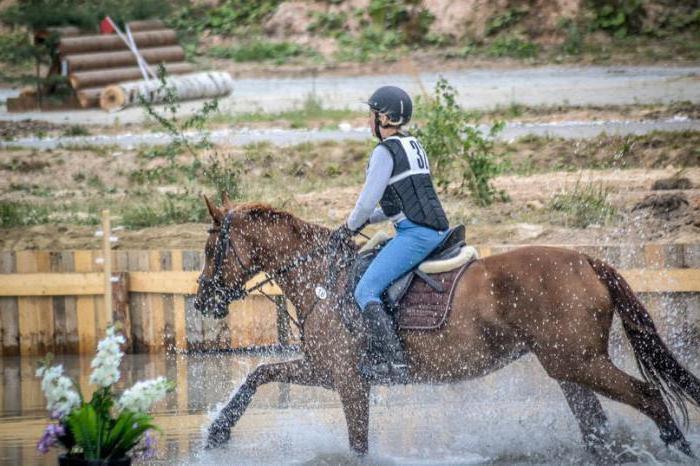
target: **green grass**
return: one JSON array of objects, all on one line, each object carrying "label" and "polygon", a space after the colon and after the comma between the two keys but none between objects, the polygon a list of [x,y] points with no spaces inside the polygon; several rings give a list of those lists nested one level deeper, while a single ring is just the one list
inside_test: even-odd
[{"label": "green grass", "polygon": [[331,123],[337,123],[365,115],[367,113],[345,109],[332,109],[323,107],[322,103],[314,96],[308,95],[302,105],[298,108],[281,112],[270,113],[264,112],[255,112],[232,115],[233,114],[220,113],[213,116],[210,121],[214,124],[234,124],[265,122],[284,121],[288,121],[291,128],[301,128],[308,127],[311,122],[321,120]]},{"label": "green grass", "polygon": [[0,227],[4,228],[35,225],[49,223],[49,216],[52,210],[49,206],[38,205],[20,202],[16,202],[0,201]]},{"label": "green grass", "polygon": [[194,222],[207,222],[208,214],[200,196],[189,194],[169,194],[161,197],[150,196],[139,203],[134,202],[122,211],[122,224],[126,227],[132,229],[143,228],[160,225],[175,224]]},{"label": "green grass", "polygon": [[288,42],[273,42],[256,40],[251,42],[233,46],[215,46],[209,49],[208,53],[212,58],[229,59],[238,62],[250,62],[269,61],[279,64],[285,63],[292,58],[303,56],[309,57],[314,55],[309,49],[300,45]]},{"label": "green grass", "polygon": [[607,225],[615,218],[617,211],[609,201],[610,189],[605,187],[601,184],[597,186],[591,183],[583,186],[578,181],[573,189],[555,195],[550,201],[548,206],[551,211],[559,216],[564,225],[580,228],[585,228],[591,225]]},{"label": "green grass", "polygon": [[71,125],[66,128],[62,131],[62,136],[68,136],[72,137],[79,136],[86,136],[90,135],[89,130],[85,127],[81,125]]},{"label": "green grass", "polygon": [[486,54],[493,57],[509,57],[521,59],[532,58],[536,57],[539,52],[539,46],[534,43],[515,36],[503,36],[495,39],[486,49]]}]

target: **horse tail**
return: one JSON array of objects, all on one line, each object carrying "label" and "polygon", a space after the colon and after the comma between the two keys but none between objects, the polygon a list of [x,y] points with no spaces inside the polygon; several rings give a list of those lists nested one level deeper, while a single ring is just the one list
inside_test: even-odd
[{"label": "horse tail", "polygon": [[615,309],[622,320],[623,326],[632,346],[637,365],[644,379],[658,388],[670,406],[682,415],[683,422],[687,425],[688,417],[686,402],[700,408],[700,380],[687,369],[681,365],[661,339],[648,312],[625,280],[613,267],[602,261],[588,257],[588,261],[602,282],[607,286]]}]

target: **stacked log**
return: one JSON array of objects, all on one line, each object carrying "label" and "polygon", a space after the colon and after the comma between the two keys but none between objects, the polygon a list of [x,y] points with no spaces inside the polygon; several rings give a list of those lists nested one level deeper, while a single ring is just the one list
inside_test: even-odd
[{"label": "stacked log", "polygon": [[[137,61],[135,56],[129,49],[124,51],[102,52],[68,55],[63,59],[67,66],[68,73],[74,73],[82,71],[107,68],[111,68],[131,66],[137,66]],[[152,65],[163,63],[170,63],[183,62],[185,58],[185,54],[183,48],[178,45],[170,46],[140,49],[140,52],[146,62]]]},{"label": "stacked log", "polygon": [[[62,38],[58,47],[59,53],[63,56],[74,54],[100,52],[120,50],[129,50],[127,45],[117,34],[111,34],[107,35],[93,35]],[[171,29],[163,29],[161,30],[147,31],[137,32],[132,34],[135,43],[139,49],[151,47],[160,47],[172,45],[177,45],[177,40],[175,31]]]},{"label": "stacked log", "polygon": [[229,95],[233,89],[233,80],[227,72],[205,72],[179,76],[170,76],[165,79],[165,86],[158,80],[125,82],[106,87],[100,96],[99,103],[101,108],[108,111],[115,111],[139,103],[141,97],[151,103],[158,103],[163,102],[167,94],[171,92],[178,98],[182,100],[219,97]]},{"label": "stacked log", "polygon": [[[143,77],[141,70],[138,66],[131,67],[106,69],[95,70],[69,74],[69,81],[72,87],[77,90],[90,87],[104,86],[115,83],[135,80]],[[184,63],[165,64],[164,67],[167,74],[183,74],[192,72],[194,68],[192,64]],[[152,73],[157,74],[158,70],[158,66],[150,66]]]},{"label": "stacked log", "polygon": [[[106,87],[120,83],[126,85],[108,93],[105,101],[110,108],[115,105],[119,108],[130,105],[138,100],[136,96],[141,95],[156,103],[163,97],[156,91],[161,82],[144,76],[136,55],[118,34],[80,35],[76,28],[61,28],[50,32],[60,34],[56,57],[49,70],[50,75],[60,74],[66,76],[75,93],[67,103],[73,106],[78,105],[82,108],[93,108],[100,105],[103,92]],[[173,77],[194,72],[194,66],[185,61],[185,52],[178,43],[175,31],[166,27],[161,20],[131,21],[128,26],[139,53],[154,75],[161,64],[164,68],[170,84],[176,88],[181,98],[212,97],[228,94],[232,87],[230,75],[223,77],[218,74],[205,73],[208,77],[187,78],[181,81],[172,81]],[[51,93],[51,89],[45,89],[46,96]],[[25,101],[18,108],[27,106]],[[8,98],[8,109],[12,102]],[[147,81],[137,81],[146,77]]]}]

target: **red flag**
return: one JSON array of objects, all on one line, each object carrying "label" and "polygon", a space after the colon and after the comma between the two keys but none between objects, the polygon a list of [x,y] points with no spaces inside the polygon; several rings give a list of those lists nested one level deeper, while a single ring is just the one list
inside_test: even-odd
[{"label": "red flag", "polygon": [[100,33],[103,34],[113,34],[115,31],[110,21],[105,17],[100,23]]}]

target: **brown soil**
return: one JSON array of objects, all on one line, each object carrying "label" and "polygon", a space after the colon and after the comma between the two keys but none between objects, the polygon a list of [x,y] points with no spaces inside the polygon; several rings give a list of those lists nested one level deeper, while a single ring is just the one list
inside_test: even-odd
[{"label": "brown soil", "polygon": [[[467,197],[444,195],[445,206],[452,221],[466,223],[470,243],[478,244],[594,244],[647,241],[659,241],[683,243],[696,243],[700,241],[700,167],[686,170],[686,176],[694,184],[692,189],[662,193],[670,199],[660,198],[651,188],[655,180],[673,175],[674,171],[666,169],[644,169],[571,172],[559,172],[527,176],[504,176],[497,179],[496,186],[505,190],[511,198],[510,202],[496,204],[487,208],[476,207]],[[551,223],[551,213],[547,207],[549,200],[557,193],[573,189],[576,184],[592,183],[609,188],[612,192],[610,200],[619,210],[621,218],[615,226],[591,226],[585,229],[572,228]],[[25,228],[0,229],[0,250],[45,249],[50,250],[100,248],[100,238],[95,237],[96,227],[68,225],[42,225]],[[116,249],[148,249],[167,248],[200,249],[206,237],[207,224],[180,224],[132,231],[119,229],[115,234],[119,239]],[[352,207],[361,187],[353,186],[295,195],[289,205],[291,210],[307,220],[332,226],[340,224]],[[368,233],[387,226],[367,228]]]},{"label": "brown soil", "polygon": [[[627,137],[601,137],[591,140],[567,140],[532,138],[497,145],[497,150],[510,153],[511,173],[497,178],[494,185],[507,193],[511,201],[484,208],[475,204],[467,195],[447,191],[440,194],[452,221],[467,223],[471,243],[575,243],[643,241],[700,242],[700,160],[697,156],[700,133],[689,132]],[[100,240],[93,235],[96,227],[83,224],[96,221],[96,212],[110,207],[117,226],[125,214],[136,212],[146,206],[161,206],[168,193],[190,193],[188,209],[197,209],[197,193],[213,193],[211,187],[187,179],[192,159],[181,154],[172,167],[164,157],[150,157],[133,150],[81,150],[64,148],[50,151],[0,150],[0,208],[11,207],[1,215],[13,216],[11,203],[21,203],[30,208],[48,208],[52,225],[0,229],[0,249],[63,249],[98,248]],[[308,220],[331,226],[339,225],[352,208],[361,186],[367,153],[372,146],[366,142],[329,142],[281,148],[265,145],[217,148],[221,157],[235,164],[240,173],[244,200],[268,202]],[[577,188],[591,186],[607,189],[609,201],[619,214],[606,225],[575,228],[565,213],[551,210],[553,196]],[[119,229],[117,248],[201,248],[206,225],[190,223],[128,231]],[[681,183],[660,182],[668,190],[658,191],[659,180],[686,179]],[[667,194],[681,197],[658,197]]]},{"label": "brown soil", "polygon": [[8,121],[0,120],[0,140],[10,140],[21,137],[34,135],[53,134],[67,127],[69,125],[59,125],[41,121],[26,119],[25,120],[15,121]]}]

